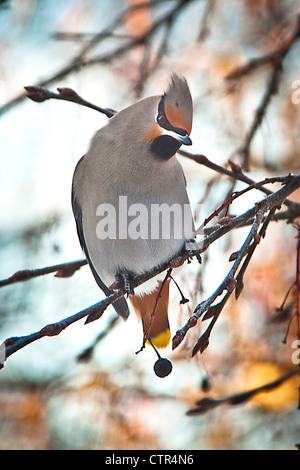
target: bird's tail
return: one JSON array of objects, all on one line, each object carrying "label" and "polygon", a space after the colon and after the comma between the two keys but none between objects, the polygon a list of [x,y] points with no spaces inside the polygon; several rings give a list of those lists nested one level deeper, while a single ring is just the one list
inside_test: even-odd
[{"label": "bird's tail", "polygon": [[130,300],[138,317],[142,319],[144,334],[146,338],[150,340],[153,345],[158,348],[164,348],[169,344],[171,337],[168,315],[169,293],[169,286],[170,280],[167,280],[162,287],[162,281],[159,281],[156,289],[148,294],[129,296]]}]

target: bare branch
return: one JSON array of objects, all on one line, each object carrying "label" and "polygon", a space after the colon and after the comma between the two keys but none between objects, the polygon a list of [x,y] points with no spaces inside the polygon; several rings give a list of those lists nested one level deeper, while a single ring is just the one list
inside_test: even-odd
[{"label": "bare branch", "polygon": [[[18,271],[9,277],[5,279],[0,280],[0,288],[19,282],[23,282],[37,277],[49,274],[54,273],[56,277],[70,277],[83,266],[88,264],[86,259],[75,261],[34,269],[26,269]],[[244,194],[248,191],[254,189],[264,190],[263,186],[264,184],[277,182],[286,183],[290,180],[290,176],[286,176],[282,177],[267,178],[260,182],[251,184],[243,190],[235,192],[211,214],[197,230],[196,233],[200,232],[211,220],[219,214],[222,209],[226,207],[238,197]],[[242,216],[231,219],[225,224],[220,222],[219,226],[213,226],[209,228],[205,228],[204,232],[207,236],[212,234],[213,237],[220,232],[220,224],[222,225],[221,229],[228,226],[229,230],[246,226],[253,223],[252,216],[247,213],[246,217]],[[300,204],[293,203],[298,210],[290,210],[278,213],[273,215],[272,220],[286,220],[291,221],[297,217],[300,217]],[[223,231],[221,236],[228,232],[227,231]],[[241,220],[240,217],[242,217],[242,222],[236,222]],[[268,194],[273,192],[267,190]],[[226,168],[220,167],[222,169],[226,170]],[[207,159],[203,156],[206,161]],[[209,238],[204,239],[208,240]]]},{"label": "bare branch", "polygon": [[208,23],[212,16],[216,6],[216,0],[207,0],[203,17],[202,19],[198,36],[198,42],[200,42],[204,41],[207,37],[209,33],[209,28]]},{"label": "bare branch", "polygon": [[104,114],[109,118],[110,118],[116,114],[116,111],[109,108],[102,108],[91,103],[79,96],[73,89],[69,88],[57,88],[58,93],[52,92],[45,88],[40,86],[24,86],[27,93],[27,97],[36,102],[43,102],[49,99],[54,99],[67,101],[75,103],[92,109]]},{"label": "bare branch", "polygon": [[99,314],[99,312],[103,313],[107,307],[109,305],[122,296],[125,293],[119,292],[115,292],[101,301],[77,313],[58,322],[53,323],[47,325],[40,330],[34,333],[25,336],[17,337],[13,337],[9,338],[4,341],[5,347],[5,357],[7,358],[19,350],[28,345],[46,336],[55,336],[59,334],[67,327],[85,317],[96,313]]},{"label": "bare branch", "polygon": [[70,277],[78,270],[83,266],[87,264],[87,260],[83,259],[81,260],[75,261],[49,266],[43,268],[31,269],[27,269],[18,271],[8,278],[6,279],[0,280],[0,288],[9,285],[19,282],[27,281],[34,278],[52,273],[56,273],[55,276],[58,277]]},{"label": "bare branch", "polygon": [[[196,326],[199,319],[210,307],[217,298],[218,297],[223,294],[225,289],[228,293],[228,297],[235,288],[236,286],[236,282],[235,275],[238,268],[258,230],[259,226],[262,221],[265,210],[265,208],[261,208],[257,213],[249,233],[241,248],[237,257],[232,267],[222,282],[210,297],[205,301],[200,303],[195,309],[193,314],[182,328],[177,331],[173,339],[172,345],[173,349],[177,348],[185,337],[189,329]],[[217,317],[214,317],[209,328],[208,327],[209,334],[201,337],[194,347],[192,355],[194,356],[199,350],[203,352],[208,345],[208,338],[212,328],[216,321]],[[205,338],[205,344],[203,344],[203,338]]]},{"label": "bare branch", "polygon": [[[235,274],[252,241],[254,240],[265,212],[278,208],[289,195],[300,187],[300,175],[289,175],[288,181],[284,186],[274,193],[268,196],[251,209],[239,216],[234,218],[230,225],[222,226],[214,232],[204,238],[198,253],[203,253],[214,241],[251,218],[255,217],[249,233],[230,271],[218,288],[211,297],[197,306],[186,325],[180,330],[178,330],[173,340],[173,347],[177,347],[181,342],[190,328],[196,325],[199,318],[209,309],[216,298],[226,290],[228,295],[232,293],[236,286]],[[8,338],[5,342],[6,357],[8,357],[27,345],[46,336],[53,336],[57,335],[67,327],[73,323],[87,316],[87,321],[91,321],[100,317],[108,306],[125,294],[125,289],[118,289],[98,303],[60,321],[46,326],[40,330],[27,336]],[[152,271],[132,278],[132,287],[134,288],[169,268],[175,266],[177,262],[182,262],[183,252],[179,256],[175,256]],[[55,273],[60,265],[53,267],[44,269],[50,269]],[[74,263],[79,263],[77,269],[87,261],[82,260]],[[213,318],[214,323],[217,320]]]},{"label": "bare branch", "polygon": [[250,147],[254,137],[264,118],[272,98],[278,91],[283,68],[283,63],[287,55],[296,41],[300,36],[300,15],[298,15],[290,20],[286,26],[289,32],[288,36],[275,51],[263,57],[256,59],[254,59],[241,68],[227,75],[225,80],[230,81],[234,79],[239,79],[247,73],[266,63],[271,64],[272,68],[271,74],[268,82],[261,102],[255,112],[252,123],[245,137],[244,142],[241,147],[236,150],[232,155],[239,155],[242,159],[242,166],[247,172],[249,169],[249,163]]},{"label": "bare branch", "polygon": [[[114,50],[90,57],[86,57],[100,41],[105,39],[107,32],[111,32],[125,20],[127,15],[138,8],[151,8],[165,0],[154,0],[156,1],[147,2],[127,8],[107,27],[92,38],[88,43],[84,45],[79,53],[67,64],[57,72],[45,79],[41,80],[34,85],[37,87],[44,87],[64,78],[70,74],[82,68],[96,64],[110,62],[115,59],[124,55],[129,51],[140,45],[145,44],[163,24],[167,23],[179,13],[187,4],[191,3],[196,0],[180,0],[175,4],[171,2],[172,7],[153,24],[146,33],[138,37],[131,38],[124,44],[115,48]],[[12,107],[20,102],[26,97],[26,93],[23,92],[9,101],[0,108],[0,115]]]},{"label": "bare branch", "polygon": [[[183,156],[217,172],[218,173],[225,175],[250,185],[258,184],[252,179],[244,174],[241,168],[231,162],[232,170],[230,170],[213,162],[203,155],[199,154],[193,154],[179,149],[178,153]],[[291,209],[292,212],[295,212],[295,217],[298,217],[300,212],[300,204],[296,202],[287,199],[282,203]],[[258,188],[258,189],[268,195],[272,195],[272,191],[262,186]]]},{"label": "bare branch", "polygon": [[[195,309],[193,314],[185,325],[175,333],[172,344],[173,349],[177,348],[181,343],[185,337],[189,329],[196,326],[198,321],[205,312],[211,307],[213,303],[225,290],[227,291],[225,304],[231,294],[238,287],[238,280],[241,282],[241,276],[239,279],[235,277],[236,273],[243,258],[249,251],[250,245],[253,240],[253,252],[259,242],[256,236],[264,215],[268,211],[274,213],[281,205],[288,195],[295,191],[300,185],[300,175],[289,177],[289,181],[285,186],[263,200],[250,210],[241,216],[233,219],[231,224],[236,224],[237,220],[240,221],[244,216],[248,219],[254,215],[254,221],[247,237],[238,253],[236,254],[234,264],[224,279],[215,291],[207,300],[200,303]],[[204,334],[197,342],[193,350],[193,356],[199,351],[202,352],[208,345],[209,336],[214,325],[221,310],[214,318]],[[206,243],[210,244],[217,234],[215,231],[204,239],[202,251],[206,250]],[[227,225],[222,227],[219,231],[218,238],[223,228],[223,234],[233,228]],[[261,234],[265,234],[265,226]],[[267,220],[269,224],[270,217]],[[247,265],[245,266],[242,276]]]},{"label": "bare branch", "polygon": [[207,397],[200,400],[195,403],[195,407],[187,411],[187,416],[194,416],[198,415],[203,414],[219,406],[224,404],[231,405],[238,405],[243,404],[247,402],[257,395],[264,392],[272,391],[294,376],[299,374],[299,369],[295,369],[285,374],[273,381],[259,387],[240,393],[236,394],[223,398],[219,399],[211,398]]},{"label": "bare branch", "polygon": [[285,26],[286,30],[290,33],[286,41],[280,43],[278,47],[274,50],[260,57],[250,59],[247,63],[231,72],[225,77],[225,81],[231,81],[238,80],[264,66],[269,65],[273,66],[283,59],[290,49],[294,43],[299,37],[300,33],[300,13],[287,22]]},{"label": "bare branch", "polygon": [[[204,221],[202,225],[196,230],[196,234],[201,233],[204,228],[213,218],[217,216],[235,200],[246,193],[253,189],[260,189],[266,184],[279,182],[283,183],[287,183],[289,179],[289,176],[285,177],[278,177],[266,178],[262,181],[257,183],[250,184],[249,186],[244,189],[240,191],[236,191],[232,192],[230,196],[208,217]],[[222,223],[230,223],[231,219],[230,220]]]}]

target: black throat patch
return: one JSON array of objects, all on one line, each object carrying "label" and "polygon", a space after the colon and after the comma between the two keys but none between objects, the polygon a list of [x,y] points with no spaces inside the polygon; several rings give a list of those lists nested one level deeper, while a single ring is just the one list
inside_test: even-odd
[{"label": "black throat patch", "polygon": [[150,145],[150,149],[153,154],[157,159],[165,161],[173,157],[180,147],[181,143],[177,140],[170,136],[166,135],[161,135],[153,140]]}]

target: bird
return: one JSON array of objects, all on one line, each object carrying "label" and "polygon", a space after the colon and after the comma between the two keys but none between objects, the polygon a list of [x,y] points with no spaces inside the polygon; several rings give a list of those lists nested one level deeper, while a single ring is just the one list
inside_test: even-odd
[{"label": "bird", "polygon": [[[130,286],[130,277],[150,272],[182,251],[187,240],[193,239],[194,228],[192,212],[186,188],[186,179],[181,165],[176,156],[181,145],[192,145],[190,134],[192,129],[193,105],[191,94],[187,81],[183,76],[173,73],[164,93],[144,98],[120,111],[110,118],[107,123],[95,133],[84,156],[77,163],[72,180],[72,207],[80,243],[97,284],[107,296],[123,277],[125,281],[129,300],[137,316],[142,322],[144,338],[156,348],[164,348],[169,344],[171,336],[168,312],[170,279],[166,279],[164,274],[159,275],[132,290]],[[116,311],[123,319],[127,319],[130,310],[124,295],[112,304]],[[162,222],[165,216],[168,221],[176,219],[176,225],[172,226],[168,233],[163,233]],[[158,215],[153,223],[154,214]],[[184,222],[182,214],[186,215]]]}]

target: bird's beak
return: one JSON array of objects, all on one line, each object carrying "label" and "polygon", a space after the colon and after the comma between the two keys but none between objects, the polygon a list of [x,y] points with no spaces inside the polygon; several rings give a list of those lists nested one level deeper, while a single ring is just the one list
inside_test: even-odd
[{"label": "bird's beak", "polygon": [[192,142],[187,132],[183,135],[179,134],[179,133],[172,130],[167,130],[162,128],[162,131],[163,135],[167,135],[172,137],[182,144],[187,145],[192,145]]},{"label": "bird's beak", "polygon": [[177,135],[177,140],[183,144],[186,145],[192,145],[192,141],[187,133],[185,133],[187,134],[183,136]]}]

